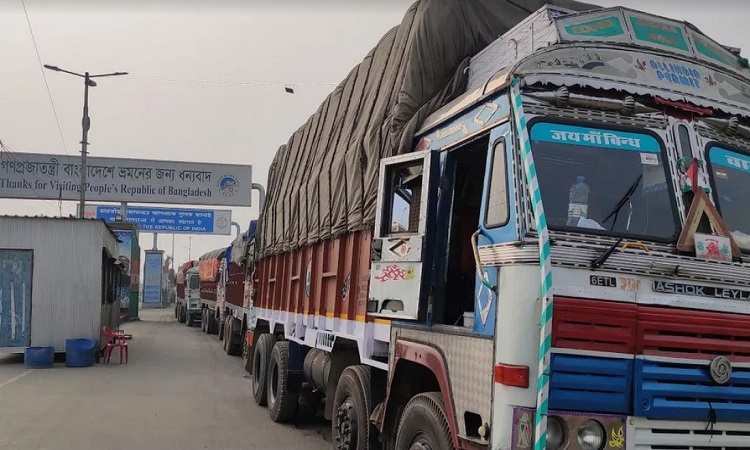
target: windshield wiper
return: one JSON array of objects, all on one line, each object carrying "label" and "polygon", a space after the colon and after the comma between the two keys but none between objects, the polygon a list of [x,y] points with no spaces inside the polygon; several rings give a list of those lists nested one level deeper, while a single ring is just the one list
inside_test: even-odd
[{"label": "windshield wiper", "polygon": [[[610,231],[612,231],[616,224],[619,213],[626,204],[630,204],[630,212],[632,215],[632,204],[630,201],[632,197],[635,193],[643,177],[641,173],[634,182],[628,189],[609,214],[605,218],[602,222],[602,224],[614,216],[613,222]],[[630,223],[630,216],[625,230],[614,244],[607,249],[603,254],[596,259],[592,261],[590,267],[594,269],[600,268],[607,260],[619,245],[626,237],[629,231]]]}]

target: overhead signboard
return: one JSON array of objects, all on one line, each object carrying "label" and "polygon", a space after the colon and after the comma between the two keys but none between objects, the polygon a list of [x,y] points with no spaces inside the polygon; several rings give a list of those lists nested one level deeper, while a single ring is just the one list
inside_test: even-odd
[{"label": "overhead signboard", "polygon": [[[133,159],[89,157],[87,161],[87,174],[86,199],[92,201],[231,206],[251,206],[252,166]],[[0,198],[63,200],[78,200],[80,196],[80,159],[66,156],[29,153],[0,154]]]},{"label": "overhead signboard", "polygon": [[[126,222],[138,225],[141,232],[230,235],[231,231],[231,210],[185,209],[152,207],[148,206],[127,206]],[[103,220],[107,222],[118,222],[121,211],[120,206],[96,205],[86,204],[84,217]]]}]

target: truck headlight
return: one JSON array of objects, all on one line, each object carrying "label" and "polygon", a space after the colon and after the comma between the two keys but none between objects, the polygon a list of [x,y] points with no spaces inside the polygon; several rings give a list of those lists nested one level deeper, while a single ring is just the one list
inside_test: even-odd
[{"label": "truck headlight", "polygon": [[560,449],[565,441],[565,434],[563,425],[559,417],[553,416],[549,416],[547,422],[547,431],[546,450],[556,450]]},{"label": "truck headlight", "polygon": [[600,450],[603,448],[605,441],[605,431],[602,425],[597,420],[589,420],[580,425],[577,432],[577,439],[581,450]]}]

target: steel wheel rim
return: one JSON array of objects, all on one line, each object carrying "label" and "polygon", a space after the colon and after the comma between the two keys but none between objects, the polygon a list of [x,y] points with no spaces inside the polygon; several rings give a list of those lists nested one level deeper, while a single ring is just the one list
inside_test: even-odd
[{"label": "steel wheel rim", "polygon": [[359,420],[353,403],[351,397],[346,397],[336,412],[338,421],[336,428],[337,432],[336,440],[337,444],[337,450],[347,450],[357,448],[358,442],[358,424]]},{"label": "steel wheel rim", "polygon": [[426,435],[420,432],[412,441],[411,446],[410,444],[409,450],[433,450],[433,447]]}]

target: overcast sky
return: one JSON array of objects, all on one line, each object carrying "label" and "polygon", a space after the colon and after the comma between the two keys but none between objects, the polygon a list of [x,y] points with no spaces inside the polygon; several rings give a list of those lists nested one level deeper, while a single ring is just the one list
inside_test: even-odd
[{"label": "overcast sky", "polygon": [[[131,76],[98,80],[98,86],[90,91],[91,130],[89,136],[91,156],[100,156],[247,164],[253,164],[254,181],[265,185],[268,167],[278,146],[313,113],[331,90],[359,62],[388,29],[398,24],[412,0],[236,1],[186,1],[168,0],[138,1],[26,0],[26,6],[43,63],[79,72],[129,71]],[[21,0],[0,0],[0,139],[15,151],[66,154],[44,83]],[[606,0],[595,2],[604,6],[621,5],[691,22],[717,41],[750,51],[750,36],[746,19],[750,16],[750,0]],[[68,153],[78,156],[83,83],[74,77],[53,72],[46,73]],[[0,214],[58,215],[58,202],[31,200],[0,200]],[[230,243],[229,237],[193,237],[192,257]],[[233,209],[233,219],[244,227],[259,213],[256,207]],[[188,237],[177,235],[174,253],[178,264],[188,259]],[[172,236],[160,236],[159,247],[171,253]],[[64,201],[63,214],[73,214],[77,204]],[[151,247],[151,234],[143,234],[140,241],[143,249]],[[296,85],[294,95],[284,93],[284,84]],[[251,83],[274,83],[268,87]]]}]

